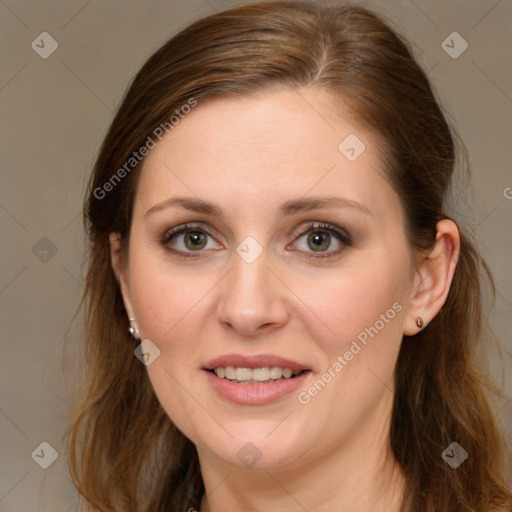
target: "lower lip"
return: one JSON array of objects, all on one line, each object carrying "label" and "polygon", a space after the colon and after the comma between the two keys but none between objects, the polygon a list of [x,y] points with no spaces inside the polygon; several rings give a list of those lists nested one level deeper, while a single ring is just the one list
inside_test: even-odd
[{"label": "lower lip", "polygon": [[277,400],[297,390],[307,377],[310,371],[305,371],[296,377],[287,379],[283,378],[272,382],[260,384],[238,384],[230,381],[224,378],[219,378],[212,372],[205,370],[210,383],[217,392],[223,397],[238,404],[247,405],[263,405]]}]

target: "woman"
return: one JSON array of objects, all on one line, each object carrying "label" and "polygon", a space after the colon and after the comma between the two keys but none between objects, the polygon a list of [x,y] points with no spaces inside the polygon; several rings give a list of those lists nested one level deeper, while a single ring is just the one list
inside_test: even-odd
[{"label": "woman", "polygon": [[483,379],[471,358],[481,333],[479,270],[488,271],[469,238],[444,209],[458,147],[426,77],[402,39],[381,19],[364,8],[348,5],[323,6],[304,2],[276,2],[242,6],[199,20],[171,39],[148,60],[133,81],[102,145],[90,184],[84,213],[92,247],[85,295],[87,387],[69,428],[69,460],[72,476],[88,511],[316,511],[332,510],[404,512],[505,511],[512,504],[506,476],[506,449],[482,388]]}]

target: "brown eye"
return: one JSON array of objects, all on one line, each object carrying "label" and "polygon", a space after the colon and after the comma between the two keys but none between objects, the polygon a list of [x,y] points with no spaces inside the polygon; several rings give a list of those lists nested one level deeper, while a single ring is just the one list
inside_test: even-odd
[{"label": "brown eye", "polygon": [[202,249],[206,246],[207,240],[205,234],[199,231],[192,231],[186,233],[184,237],[184,242],[186,247],[191,250],[195,250]]},{"label": "brown eye", "polygon": [[323,231],[317,231],[309,234],[307,241],[310,247],[315,251],[323,251],[329,248],[331,241],[330,234]]},{"label": "brown eye", "polygon": [[167,231],[161,240],[161,244],[165,249],[174,254],[179,256],[186,257],[198,256],[203,253],[206,253],[208,249],[219,249],[223,248],[220,244],[216,244],[212,235],[207,228],[196,225],[182,225]]},{"label": "brown eye", "polygon": [[307,256],[313,258],[318,258],[335,256],[348,247],[352,245],[352,238],[348,231],[331,224],[325,224],[311,223],[298,237],[295,242],[296,247]]}]

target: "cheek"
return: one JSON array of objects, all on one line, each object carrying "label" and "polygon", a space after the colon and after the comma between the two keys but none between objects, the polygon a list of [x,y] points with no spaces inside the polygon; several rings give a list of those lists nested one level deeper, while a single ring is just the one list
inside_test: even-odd
[{"label": "cheek", "polygon": [[298,400],[308,417],[329,418],[329,426],[325,427],[331,434],[333,439],[339,439],[354,429],[358,429],[393,387],[394,368],[402,338],[405,304],[404,279],[408,279],[405,265],[401,265],[390,258],[379,264],[375,261],[343,273],[335,274],[324,280],[322,288],[302,287],[301,296],[329,329],[321,330],[328,335],[318,336],[312,328],[307,335],[323,353],[322,368],[312,383],[299,395]]},{"label": "cheek", "polygon": [[209,274],[190,273],[186,274],[154,260],[151,263],[151,255],[135,254],[131,260],[131,285],[132,301],[142,336],[152,341],[160,351],[159,356],[146,368],[154,391],[162,407],[173,422],[186,436],[195,441],[195,425],[204,423],[203,411],[197,404],[194,391],[198,372],[198,341],[204,328],[204,322],[196,321],[200,317],[207,317],[209,313],[206,309],[208,303],[206,293],[216,282]]},{"label": "cheek", "polygon": [[346,349],[346,345],[359,336],[363,340],[369,331],[376,333],[372,327],[376,327],[379,332],[379,339],[390,337],[394,340],[400,337],[402,315],[398,314],[404,309],[405,291],[404,280],[408,279],[404,265],[400,265],[396,259],[382,257],[362,259],[344,271],[332,272],[318,280],[298,279],[294,290],[316,315],[324,326],[322,332],[327,335],[322,338],[316,338],[318,343],[323,345],[325,351],[331,353]]},{"label": "cheek", "polygon": [[201,273],[184,271],[177,266],[171,266],[161,255],[155,256],[154,251],[140,252],[134,252],[130,260],[130,284],[132,301],[141,331],[145,337],[149,338],[157,344],[165,344],[179,338],[181,347],[188,347],[187,339],[191,337],[195,327],[200,327],[197,323],[189,320],[198,314],[206,301],[203,301],[207,292],[215,283],[215,277],[207,272]]}]

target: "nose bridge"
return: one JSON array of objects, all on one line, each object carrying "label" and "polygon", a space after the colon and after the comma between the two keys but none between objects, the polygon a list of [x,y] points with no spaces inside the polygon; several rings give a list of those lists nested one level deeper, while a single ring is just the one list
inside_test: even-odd
[{"label": "nose bridge", "polygon": [[218,318],[221,323],[247,335],[253,334],[262,327],[282,325],[286,320],[287,314],[283,287],[275,277],[269,268],[271,264],[268,250],[263,248],[253,237],[247,237],[236,247],[236,252],[233,256],[233,267],[226,277],[222,290],[218,310]]}]

